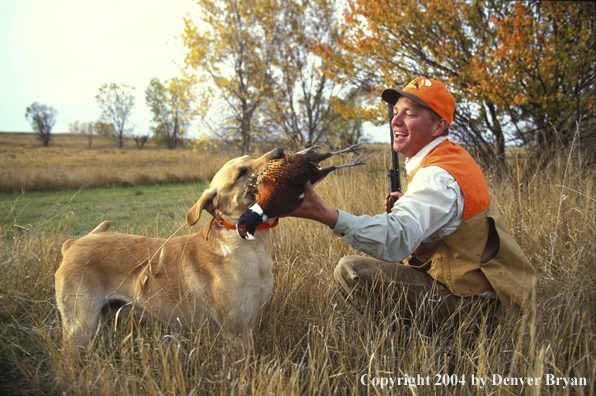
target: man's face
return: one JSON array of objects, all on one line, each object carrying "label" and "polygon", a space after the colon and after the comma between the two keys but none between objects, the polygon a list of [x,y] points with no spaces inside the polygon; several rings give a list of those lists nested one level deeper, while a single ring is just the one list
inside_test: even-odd
[{"label": "man's face", "polygon": [[447,124],[445,120],[432,121],[428,109],[425,107],[416,103],[405,97],[401,97],[394,107],[394,117],[392,121],[392,127],[394,135],[394,140],[393,149],[403,154],[409,159],[421,149],[437,137],[444,131]]}]

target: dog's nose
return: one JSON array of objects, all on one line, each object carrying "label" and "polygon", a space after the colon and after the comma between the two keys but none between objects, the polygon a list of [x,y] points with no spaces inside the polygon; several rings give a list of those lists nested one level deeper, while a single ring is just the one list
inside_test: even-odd
[{"label": "dog's nose", "polygon": [[277,148],[273,151],[271,159],[280,159],[285,157],[285,154],[283,148],[279,147],[281,148]]}]

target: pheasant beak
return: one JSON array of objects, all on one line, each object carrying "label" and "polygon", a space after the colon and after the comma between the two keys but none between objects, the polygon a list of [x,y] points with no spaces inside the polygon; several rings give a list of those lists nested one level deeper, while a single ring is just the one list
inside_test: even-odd
[{"label": "pheasant beak", "polygon": [[239,224],[236,229],[238,234],[241,238],[251,240],[255,240],[256,238],[252,234],[247,231],[247,228],[245,224]]},{"label": "pheasant beak", "polygon": [[247,233],[246,226],[243,224],[237,226],[236,230],[238,234],[241,238],[246,239],[247,235]]}]

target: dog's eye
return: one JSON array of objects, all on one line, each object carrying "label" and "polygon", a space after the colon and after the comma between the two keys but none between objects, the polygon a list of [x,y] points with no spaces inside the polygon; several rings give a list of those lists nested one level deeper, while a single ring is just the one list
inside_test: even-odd
[{"label": "dog's eye", "polygon": [[237,180],[246,175],[247,174],[247,170],[248,169],[245,168],[241,169],[237,177]]}]

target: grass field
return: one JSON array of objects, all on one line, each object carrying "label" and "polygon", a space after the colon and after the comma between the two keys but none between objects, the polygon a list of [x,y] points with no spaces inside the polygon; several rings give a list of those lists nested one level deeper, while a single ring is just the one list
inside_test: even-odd
[{"label": "grass field", "polygon": [[134,143],[128,142],[128,149],[118,150],[111,138],[97,137],[92,149],[88,149],[86,139],[81,136],[67,134],[55,135],[49,148],[41,147],[32,134],[18,134],[0,133],[0,192],[29,191],[47,191],[59,189],[76,190],[83,188],[104,187],[108,186],[121,187],[156,184],[188,183],[210,179],[227,160],[237,155],[237,153],[210,148],[209,152],[202,150],[198,153],[186,148],[176,150],[156,149],[151,140],[143,150],[134,150]]},{"label": "grass field", "polygon": [[[184,214],[199,196],[205,184],[131,184],[128,188],[114,187],[15,192],[0,194],[0,394],[145,395],[149,394],[188,395],[365,395],[369,394],[460,395],[593,395],[596,391],[596,171],[582,167],[573,153],[557,156],[547,169],[528,174],[521,159],[511,164],[511,174],[503,181],[487,175],[493,198],[499,204],[507,225],[540,276],[536,313],[522,317],[501,309],[492,332],[483,324],[478,331],[469,323],[443,328],[430,337],[413,328],[403,329],[391,317],[379,325],[344,304],[332,280],[333,268],[344,255],[358,254],[321,225],[299,219],[282,219],[274,232],[275,286],[254,333],[248,355],[225,343],[210,325],[187,332],[169,328],[158,322],[129,316],[118,322],[107,321],[94,353],[80,359],[65,355],[60,351],[61,325],[55,302],[53,276],[61,260],[60,248],[65,239],[87,233],[103,219],[114,220],[117,231],[167,238],[184,223]],[[333,175],[315,188],[330,206],[358,214],[381,213],[386,183],[387,155],[374,151],[370,165]],[[383,379],[396,381],[408,375],[423,381],[411,386],[385,384]],[[182,150],[171,153],[173,157],[186,155],[200,167],[202,154]],[[204,215],[197,227],[183,227],[179,234],[195,233],[209,220]],[[165,155],[161,150],[147,150],[147,158]],[[212,162],[223,163],[227,154],[216,154]],[[37,154],[42,163],[56,157]],[[57,151],[79,150],[83,148],[58,147]],[[141,167],[151,174],[150,160]],[[537,383],[527,384],[528,378],[541,378]],[[565,384],[562,378],[579,381]],[[121,343],[130,334],[129,344]]]},{"label": "grass field", "polygon": [[174,220],[181,221],[185,219],[186,212],[206,186],[203,181],[195,184],[185,184],[143,185],[125,188],[119,187],[110,187],[75,190],[57,190],[44,192],[0,193],[0,219],[6,224],[22,228],[52,230],[67,224],[69,235],[81,236],[86,234],[104,220],[113,220],[115,229],[121,232],[128,232],[122,227],[150,227]]}]

